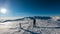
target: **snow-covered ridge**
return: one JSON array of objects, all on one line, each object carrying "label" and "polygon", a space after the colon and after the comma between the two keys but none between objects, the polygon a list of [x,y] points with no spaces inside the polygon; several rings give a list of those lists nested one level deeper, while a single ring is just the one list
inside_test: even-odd
[{"label": "snow-covered ridge", "polygon": [[43,27],[60,27],[60,22],[59,24],[60,20],[60,17],[56,16],[52,17],[48,16],[35,16],[31,17],[26,17],[15,19],[17,18],[13,19],[9,20],[11,19],[7,20],[0,21],[1,23],[10,22],[18,21],[19,22],[23,22],[27,21],[29,24],[31,20],[32,24],[33,22],[33,26],[36,25],[34,26]]},{"label": "snow-covered ridge", "polygon": [[[59,30],[60,26],[60,17],[58,16],[53,16],[55,17],[49,16],[32,16],[34,17],[29,17],[17,18],[10,18],[12,19],[8,18],[10,19],[7,18],[3,19],[5,18],[0,18],[0,20],[4,20],[2,21],[0,21],[0,32],[1,30],[0,34],[33,34],[31,33],[35,34],[33,33],[38,34],[59,34],[60,32],[60,28]],[[3,24],[3,25],[2,26],[2,24]],[[34,26],[35,26],[35,27],[34,28]]]},{"label": "snow-covered ridge", "polygon": [[60,19],[60,17],[58,16],[35,16],[31,17],[10,17],[0,18],[0,21],[12,21],[16,20],[15,21],[20,20],[24,20],[27,19],[25,20],[30,19],[31,20],[36,19],[47,20],[52,19],[50,20],[58,21],[56,20]]}]

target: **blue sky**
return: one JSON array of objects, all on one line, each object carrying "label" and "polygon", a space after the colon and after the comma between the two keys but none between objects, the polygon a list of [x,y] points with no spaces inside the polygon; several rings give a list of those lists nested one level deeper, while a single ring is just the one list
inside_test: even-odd
[{"label": "blue sky", "polygon": [[[8,11],[7,11],[7,14],[5,14],[3,16],[46,16],[47,15],[47,16],[60,16],[60,1],[59,0],[10,0],[8,1],[6,0],[4,1],[4,0],[2,0],[2,2],[0,2],[0,5],[1,7],[5,7],[6,8],[6,6]],[[0,15],[2,15],[1,13]],[[1,1],[1,0],[0,0]]]}]

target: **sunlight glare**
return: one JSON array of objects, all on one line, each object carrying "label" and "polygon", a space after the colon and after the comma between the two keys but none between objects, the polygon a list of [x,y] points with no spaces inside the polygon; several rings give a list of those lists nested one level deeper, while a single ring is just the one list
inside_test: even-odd
[{"label": "sunlight glare", "polygon": [[1,8],[1,13],[5,14],[7,11],[7,9],[3,8]]}]

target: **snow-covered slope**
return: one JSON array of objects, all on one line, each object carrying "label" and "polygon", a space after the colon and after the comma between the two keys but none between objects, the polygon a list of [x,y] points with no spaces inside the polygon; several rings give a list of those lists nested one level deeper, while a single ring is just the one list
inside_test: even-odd
[{"label": "snow-covered slope", "polygon": [[[17,18],[13,19],[14,18],[8,19],[9,18],[4,19],[0,18],[1,22],[0,20],[0,34],[60,34],[60,17],[52,17],[40,16],[36,16],[32,17],[27,17],[21,18],[15,19]],[[35,28],[34,26],[35,24]]]}]

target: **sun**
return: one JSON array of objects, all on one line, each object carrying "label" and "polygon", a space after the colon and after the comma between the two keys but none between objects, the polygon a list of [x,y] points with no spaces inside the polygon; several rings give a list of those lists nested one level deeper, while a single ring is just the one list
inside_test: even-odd
[{"label": "sun", "polygon": [[1,13],[5,14],[7,11],[7,9],[5,8],[1,8]]}]

